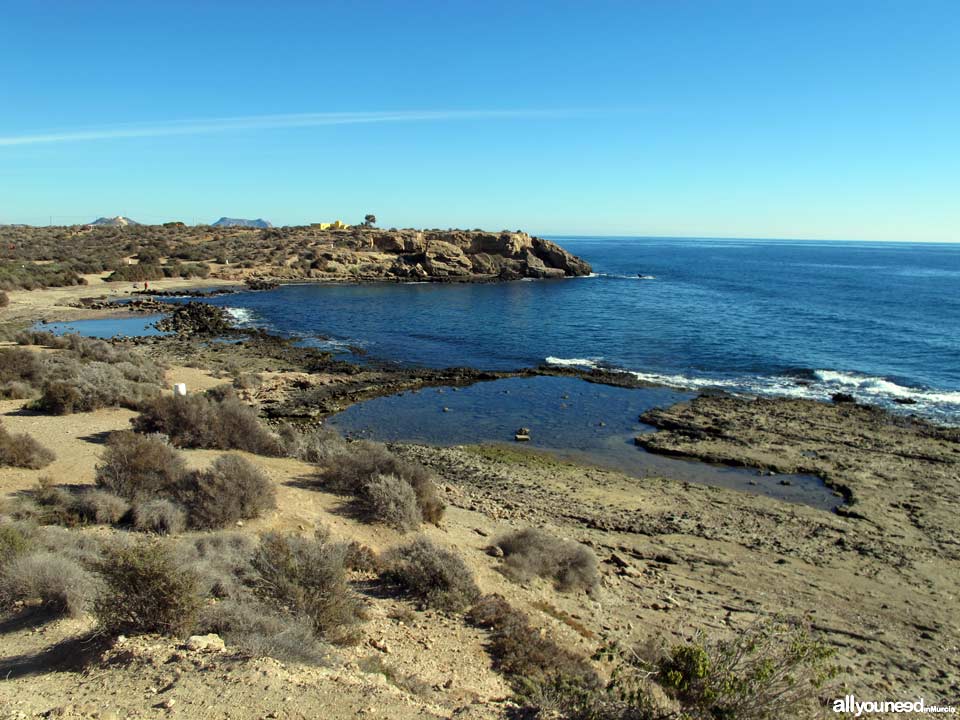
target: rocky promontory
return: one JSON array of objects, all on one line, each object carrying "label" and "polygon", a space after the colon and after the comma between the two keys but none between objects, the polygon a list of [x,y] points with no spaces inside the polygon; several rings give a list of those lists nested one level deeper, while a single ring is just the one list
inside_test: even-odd
[{"label": "rocky promontory", "polygon": [[468,281],[512,280],[525,278],[546,279],[589,275],[591,266],[553,242],[521,232],[492,233],[480,231],[353,228],[346,230],[316,231],[311,228],[284,228],[270,231],[270,239],[287,243],[297,254],[282,265],[258,269],[257,276],[284,279],[309,278],[347,280]]}]

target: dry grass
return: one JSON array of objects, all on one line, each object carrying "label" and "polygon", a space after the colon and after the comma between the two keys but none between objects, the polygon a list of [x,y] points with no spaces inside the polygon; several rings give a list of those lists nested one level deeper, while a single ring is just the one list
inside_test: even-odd
[{"label": "dry grass", "polygon": [[187,513],[181,506],[167,499],[155,498],[137,503],[133,507],[133,525],[136,530],[164,535],[180,534],[185,529],[187,522]]},{"label": "dry grass", "polygon": [[76,560],[45,550],[34,552],[22,553],[3,564],[0,573],[0,596],[6,604],[16,601],[39,600],[50,610],[75,616],[80,615],[89,609],[97,589],[97,579]]}]

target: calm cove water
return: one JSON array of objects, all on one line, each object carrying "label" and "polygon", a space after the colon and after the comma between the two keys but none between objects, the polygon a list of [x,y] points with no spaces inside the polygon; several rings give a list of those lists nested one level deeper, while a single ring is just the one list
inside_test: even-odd
[{"label": "calm cove water", "polygon": [[489,369],[511,369],[543,363],[616,368],[678,388],[692,390],[713,386],[731,390],[826,399],[834,392],[849,392],[861,400],[960,424],[960,245],[843,242],[557,237],[556,242],[593,263],[595,276],[561,281],[471,285],[450,284],[294,285],[271,291],[210,298],[209,302],[230,307],[239,320],[306,337],[328,336],[316,343],[340,350],[349,345],[362,346],[373,357],[432,367],[466,365]]}]

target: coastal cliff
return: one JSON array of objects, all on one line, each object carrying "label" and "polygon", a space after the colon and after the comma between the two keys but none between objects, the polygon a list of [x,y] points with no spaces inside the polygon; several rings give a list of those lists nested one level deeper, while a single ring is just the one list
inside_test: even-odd
[{"label": "coastal cliff", "polygon": [[[109,280],[138,282],[180,277],[216,278],[231,281],[301,281],[308,280],[485,282],[503,280],[562,278],[589,275],[591,266],[553,242],[518,231],[384,229],[362,226],[330,229],[319,225],[274,228],[191,226],[171,222],[164,225],[43,227],[0,227],[1,259],[7,259],[19,275],[8,282],[9,288],[80,284],[86,281],[81,275],[101,270]],[[81,267],[75,259],[85,258]],[[25,269],[31,277],[22,279]]]},{"label": "coastal cliff", "polygon": [[290,244],[295,251],[284,263],[258,269],[256,275],[287,279],[303,278],[381,280],[512,280],[524,278],[546,279],[588,275],[591,271],[590,265],[553,242],[521,232],[448,231],[404,229],[400,230],[381,230],[369,228],[353,228],[348,230],[318,231],[308,228],[285,228],[272,235],[274,239]]}]

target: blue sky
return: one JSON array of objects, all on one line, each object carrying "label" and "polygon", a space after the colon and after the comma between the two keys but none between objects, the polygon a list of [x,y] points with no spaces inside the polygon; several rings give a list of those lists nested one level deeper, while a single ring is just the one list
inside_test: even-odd
[{"label": "blue sky", "polygon": [[376,214],[382,226],[521,228],[543,234],[628,234],[960,241],[960,4],[954,0],[904,2],[837,0],[566,2],[182,2],[0,1],[0,222],[71,223],[120,213],[145,222],[209,222],[222,215],[268,218],[279,225]]}]

